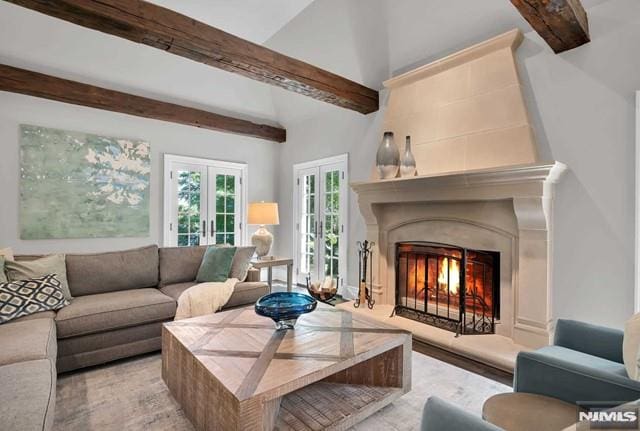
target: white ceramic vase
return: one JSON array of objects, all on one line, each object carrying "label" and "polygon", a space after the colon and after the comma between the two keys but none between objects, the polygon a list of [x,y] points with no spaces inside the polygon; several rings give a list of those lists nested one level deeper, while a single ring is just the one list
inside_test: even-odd
[{"label": "white ceramic vase", "polygon": [[400,173],[401,177],[411,177],[415,176],[416,172],[416,161],[414,156],[411,150],[411,140],[410,136],[406,136],[405,150],[401,157],[400,164]]}]

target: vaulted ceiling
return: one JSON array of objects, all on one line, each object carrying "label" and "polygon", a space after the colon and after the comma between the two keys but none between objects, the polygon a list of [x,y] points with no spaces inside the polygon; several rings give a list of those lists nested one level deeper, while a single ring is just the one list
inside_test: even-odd
[{"label": "vaulted ceiling", "polygon": [[[436,0],[148,0],[258,44],[263,44],[279,52],[310,63],[375,89],[388,77],[515,27],[528,31],[532,29],[508,0],[458,0],[454,2]],[[283,124],[336,107],[150,48],[64,22],[0,1],[0,38],[13,42],[0,45],[0,60],[12,65],[144,96],[227,114],[238,114],[243,118]],[[611,0],[582,0],[586,9]]]},{"label": "vaulted ceiling", "polygon": [[272,36],[314,0],[179,0],[150,0],[151,2],[173,10],[230,33],[258,44],[262,44]]}]

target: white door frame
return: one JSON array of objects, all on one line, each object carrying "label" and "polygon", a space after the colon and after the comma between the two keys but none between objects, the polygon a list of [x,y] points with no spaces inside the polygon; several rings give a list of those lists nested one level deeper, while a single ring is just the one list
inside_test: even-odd
[{"label": "white door frame", "polygon": [[244,245],[248,243],[247,222],[248,192],[248,163],[242,163],[202,158],[176,155],[164,153],[163,158],[163,219],[162,223],[163,227],[163,246],[167,246],[171,244],[172,233],[170,224],[172,223],[172,211],[171,202],[173,190],[172,191],[171,164],[178,163],[198,165],[203,165],[208,167],[236,169],[241,171],[240,191],[242,211],[241,224],[241,236],[239,245]]},{"label": "white door frame", "polygon": [[[298,163],[293,165],[293,175],[292,182],[293,186],[296,191],[293,195],[293,203],[292,216],[294,221],[293,230],[293,245],[292,249],[294,253],[294,271],[300,268],[298,250],[296,226],[300,201],[300,194],[296,188],[297,186],[296,182],[300,171],[312,168],[339,163],[343,163],[346,167],[344,174],[344,179],[341,180],[340,187],[340,191],[341,197],[344,197],[344,205],[340,205],[344,215],[341,224],[345,227],[341,233],[341,244],[340,246],[343,251],[340,256],[341,278],[341,285],[338,287],[341,292],[347,285],[348,245],[349,209],[349,192],[348,188],[349,180],[349,161],[348,152],[335,156]],[[320,178],[318,178],[318,193],[321,192],[319,187],[320,183]],[[294,278],[297,278],[298,274],[294,273]],[[319,207],[320,199],[318,198],[317,202]],[[315,263],[320,266],[320,261]]]},{"label": "white door frame", "polygon": [[635,166],[635,248],[635,272],[634,295],[634,312],[636,313],[640,312],[640,91],[636,91],[636,140],[635,151],[636,155]]}]

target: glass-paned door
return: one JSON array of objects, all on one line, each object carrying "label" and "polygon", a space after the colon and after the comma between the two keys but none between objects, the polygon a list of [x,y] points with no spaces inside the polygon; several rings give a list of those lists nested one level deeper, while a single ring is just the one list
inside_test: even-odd
[{"label": "glass-paned door", "polygon": [[207,188],[206,181],[202,184],[206,177],[206,168],[204,171],[202,166],[192,165],[182,165],[177,167],[174,172],[177,198],[177,222],[176,226],[177,246],[195,246],[206,243],[206,239],[201,237],[204,228],[206,228],[206,204],[206,192]]},{"label": "glass-paned door", "polygon": [[306,163],[295,168],[295,185],[297,189],[295,206],[296,270],[297,282],[303,284],[308,274],[313,281],[321,280],[328,276],[337,279],[340,287],[344,284],[346,273],[346,236],[347,214],[346,210],[347,188],[347,156],[340,156],[335,158]]},{"label": "glass-paned door", "polygon": [[[165,227],[164,246],[190,246],[219,244],[240,245],[244,244],[244,228],[246,187],[243,183],[243,175],[246,167],[240,164],[166,155],[165,160]],[[228,165],[239,165],[238,167]]]},{"label": "glass-paned door", "polygon": [[303,169],[299,173],[297,184],[299,206],[299,215],[297,223],[297,251],[299,259],[299,266],[297,272],[298,283],[304,283],[307,274],[313,274],[314,279],[318,272],[317,259],[317,244],[318,222],[316,214],[318,206],[319,194],[317,190],[317,182],[319,172],[317,168]]},{"label": "glass-paned door", "polygon": [[321,186],[322,193],[321,198],[322,230],[321,234],[323,242],[321,261],[323,262],[323,268],[324,276],[330,276],[336,279],[340,274],[340,248],[342,224],[340,209],[340,199],[341,195],[340,191],[341,175],[341,166],[331,165],[321,166],[320,175],[322,177]]},{"label": "glass-paned door", "polygon": [[210,210],[213,215],[211,227],[211,231],[213,243],[220,244],[238,245],[236,241],[236,236],[240,228],[241,221],[237,215],[240,211],[239,205],[240,201],[238,194],[240,187],[240,176],[232,170],[228,169],[217,169],[214,174],[212,187],[215,191],[215,201],[211,201],[212,207]]}]

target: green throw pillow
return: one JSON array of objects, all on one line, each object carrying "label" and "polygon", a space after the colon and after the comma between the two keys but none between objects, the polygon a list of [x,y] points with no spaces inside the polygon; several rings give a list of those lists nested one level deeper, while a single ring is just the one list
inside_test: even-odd
[{"label": "green throw pillow", "polygon": [[227,280],[231,267],[234,256],[236,251],[236,247],[228,247],[210,246],[207,249],[203,257],[202,262],[196,277],[196,282],[223,282]]},{"label": "green throw pillow", "polygon": [[8,280],[5,271],[5,258],[2,256],[0,256],[0,283],[8,282]]}]

